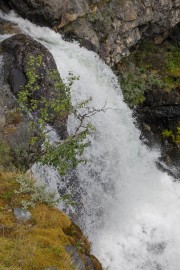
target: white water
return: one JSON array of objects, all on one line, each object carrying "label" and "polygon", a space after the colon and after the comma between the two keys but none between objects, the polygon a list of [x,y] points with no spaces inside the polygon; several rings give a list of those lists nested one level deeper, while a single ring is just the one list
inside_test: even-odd
[{"label": "white water", "polygon": [[[180,186],[178,182],[174,182],[170,177],[156,168],[155,163],[159,152],[148,150],[139,139],[139,132],[134,126],[131,113],[123,101],[121,91],[118,86],[116,78],[109,67],[104,64],[95,54],[79,47],[77,43],[64,42],[60,36],[47,28],[40,28],[11,14],[8,18],[15,22],[21,27],[22,31],[40,40],[50,50],[54,57],[61,75],[65,80],[70,70],[75,75],[80,76],[80,80],[75,83],[72,90],[74,100],[83,100],[92,95],[94,107],[101,108],[107,100],[107,106],[116,109],[95,115],[91,120],[96,128],[96,132],[92,135],[91,144],[85,154],[89,161],[87,165],[79,166],[77,171],[82,191],[84,210],[79,218],[79,223],[83,226],[85,231],[92,243],[92,252],[103,262],[104,269],[113,270],[180,270]],[[73,128],[74,122],[69,118],[69,130]],[[55,189],[58,176],[53,184]],[[53,183],[52,175],[49,183]]]}]

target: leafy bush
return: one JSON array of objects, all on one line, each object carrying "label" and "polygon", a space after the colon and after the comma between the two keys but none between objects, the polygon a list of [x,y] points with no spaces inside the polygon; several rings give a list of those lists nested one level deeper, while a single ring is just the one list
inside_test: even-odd
[{"label": "leafy bush", "polygon": [[178,90],[180,86],[180,51],[179,47],[177,47],[166,41],[160,46],[156,45],[149,41],[141,42],[140,46],[133,51],[131,53],[128,57],[122,59],[118,65],[118,69],[120,72],[120,80],[125,100],[130,107],[133,107],[143,102],[145,98],[144,94],[146,91],[150,91],[155,88],[160,88],[167,92],[177,89]]},{"label": "leafy bush", "polygon": [[179,125],[176,129],[176,131],[174,132],[171,130],[169,130],[165,129],[162,133],[162,134],[165,138],[169,138],[172,142],[179,143],[180,143],[180,127]]},{"label": "leafy bush", "polygon": [[132,71],[131,68],[127,68],[124,70],[120,77],[120,81],[124,98],[127,103],[131,108],[144,102],[145,98],[144,95],[145,91],[150,91],[154,87],[161,87],[163,86],[163,82],[156,74],[150,73],[147,75],[144,70],[134,66]]},{"label": "leafy bush", "polygon": [[16,177],[16,180],[19,185],[19,189],[14,192],[17,194],[29,194],[30,196],[30,200],[23,200],[22,199],[21,204],[24,210],[30,207],[35,207],[36,203],[42,203],[47,205],[51,207],[56,206],[59,201],[60,200],[55,199],[55,193],[53,193],[47,192],[46,187],[44,186],[36,186],[34,181],[30,178],[24,175],[20,175]]},{"label": "leafy bush", "polygon": [[[60,174],[65,174],[67,170],[76,167],[79,162],[86,162],[82,156],[85,148],[88,146],[87,137],[94,129],[87,119],[99,111],[100,111],[88,105],[91,100],[91,98],[79,103],[75,106],[72,105],[71,100],[71,87],[74,81],[79,79],[71,74],[66,84],[62,82],[57,71],[53,70],[49,71],[48,75],[53,82],[54,86],[54,90],[48,98],[48,99],[41,95],[41,96],[36,97],[39,89],[38,82],[37,84],[38,76],[36,70],[36,68],[42,65],[42,57],[41,55],[36,58],[32,54],[29,58],[27,73],[28,83],[19,91],[18,100],[20,107],[27,115],[30,123],[29,127],[31,136],[28,148],[28,153],[26,153],[22,156],[24,162],[27,166],[31,166],[32,163],[39,161],[45,164],[49,164],[59,171]],[[68,114],[73,114],[79,123],[75,129],[74,134],[68,135],[64,141],[59,141],[52,144],[48,138],[46,129],[47,123],[52,123],[54,118],[62,119],[66,119]],[[43,148],[41,146],[44,141]]]}]

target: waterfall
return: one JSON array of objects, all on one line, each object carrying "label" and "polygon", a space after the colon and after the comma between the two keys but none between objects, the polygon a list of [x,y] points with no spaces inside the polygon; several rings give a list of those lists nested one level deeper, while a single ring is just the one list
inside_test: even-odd
[{"label": "waterfall", "polygon": [[[105,112],[101,112],[91,117],[91,122],[96,128],[90,139],[91,143],[84,153],[88,161],[86,165],[79,165],[76,171],[82,196],[81,201],[83,208],[77,220],[92,243],[92,251],[103,264],[104,269],[113,270],[180,270],[180,184],[165,173],[158,170],[155,163],[159,155],[159,150],[150,151],[139,139],[140,134],[133,122],[131,111],[123,101],[122,93],[115,76],[110,68],[94,53],[80,47],[77,42],[71,43],[64,41],[60,35],[47,28],[36,26],[26,20],[19,18],[14,14],[4,16],[8,19],[18,24],[22,31],[43,43],[50,51],[54,57],[62,78],[66,80],[70,71],[76,76],[80,76],[79,80],[75,82],[72,88],[73,102],[80,101],[92,97],[93,107],[100,108],[106,103],[109,109]],[[47,182],[56,189],[61,179],[49,169]],[[70,132],[74,126],[74,120],[69,117],[68,128]]]}]

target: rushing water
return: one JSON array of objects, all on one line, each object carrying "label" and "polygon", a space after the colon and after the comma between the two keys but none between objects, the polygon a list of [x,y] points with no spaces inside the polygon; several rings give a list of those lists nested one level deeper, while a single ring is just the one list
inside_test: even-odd
[{"label": "rushing water", "polygon": [[[101,261],[105,269],[112,270],[180,270],[180,186],[178,182],[174,182],[167,174],[163,173],[156,168],[155,162],[158,156],[158,151],[149,151],[139,140],[139,132],[134,126],[131,112],[123,101],[122,95],[115,76],[109,67],[104,64],[95,53],[87,51],[76,43],[70,43],[63,41],[60,35],[45,27],[41,28],[11,14],[6,17],[18,24],[22,31],[41,41],[51,52],[55,59],[62,78],[66,79],[70,71],[81,78],[75,82],[72,88],[73,102],[86,99],[91,96],[94,107],[101,108],[106,102],[109,109],[104,113],[100,112],[90,120],[97,129],[91,137],[91,144],[86,151],[85,155],[89,161],[86,165],[80,165],[77,169],[78,178],[81,191],[83,210],[78,218],[78,222],[83,228],[92,243],[92,251]],[[47,182],[55,189],[60,180],[56,174],[49,169]],[[73,129],[74,119],[69,119],[69,130]]]}]

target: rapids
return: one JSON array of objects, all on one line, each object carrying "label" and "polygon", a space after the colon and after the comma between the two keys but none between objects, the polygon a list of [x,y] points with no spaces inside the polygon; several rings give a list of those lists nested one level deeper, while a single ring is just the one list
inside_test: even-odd
[{"label": "rapids", "polygon": [[[22,19],[12,13],[8,15],[0,15],[18,24],[22,31],[43,43],[50,51],[54,57],[61,76],[65,81],[70,71],[81,78],[73,84],[72,93],[73,102],[80,101],[92,96],[92,105],[97,108],[101,108],[106,102],[109,109],[105,112],[100,112],[91,118],[91,122],[96,128],[90,139],[91,143],[84,153],[89,162],[85,165],[79,165],[76,171],[82,198],[81,199],[83,208],[76,220],[92,243],[92,251],[103,264],[104,269],[113,270],[180,270],[180,184],[165,173],[158,170],[155,163],[159,155],[158,150],[149,150],[139,139],[140,133],[135,126],[131,111],[123,101],[123,97],[116,77],[108,66],[94,53],[80,47],[77,42],[65,42],[60,35],[47,28],[34,25],[27,20]],[[57,186],[62,179],[50,168],[38,167],[34,170],[42,176],[45,170],[46,176],[46,181],[51,189],[57,190]],[[69,133],[74,129],[74,119],[70,117],[68,121]]]}]

